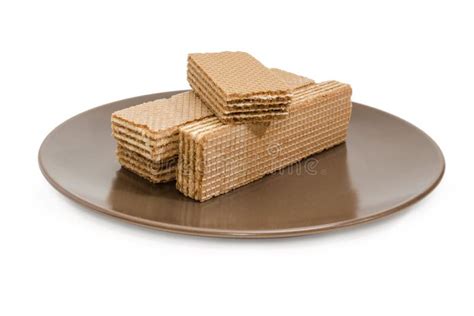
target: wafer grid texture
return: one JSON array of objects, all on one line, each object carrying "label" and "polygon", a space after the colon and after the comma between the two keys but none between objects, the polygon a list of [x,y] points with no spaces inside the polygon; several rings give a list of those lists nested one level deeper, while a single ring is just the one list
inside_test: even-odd
[{"label": "wafer grid texture", "polygon": [[288,104],[289,100],[276,100],[274,101],[268,100],[257,103],[250,101],[243,101],[237,104],[233,104],[232,106],[227,105],[224,101],[217,96],[214,91],[207,86],[205,82],[203,82],[192,73],[188,73],[188,80],[193,87],[199,88],[198,94],[201,93],[205,93],[207,98],[218,106],[221,111],[225,114],[253,112],[260,110],[265,110],[285,108]]},{"label": "wafer grid texture", "polygon": [[212,114],[196,95],[192,91],[177,94],[167,99],[161,99],[134,106],[112,113],[112,132],[117,144],[116,156],[120,164],[127,169],[154,183],[167,182],[175,179],[175,173],[178,151],[178,145],[179,127],[187,123],[212,116]]},{"label": "wafer grid texture", "polygon": [[261,124],[259,128],[267,128],[263,133],[256,132],[255,127],[244,125],[226,125],[215,118],[210,118],[181,127],[179,137],[179,155],[177,171],[177,189],[187,196],[200,201],[204,201],[256,180],[268,174],[292,164],[310,155],[344,142],[351,114],[352,105],[350,100],[352,91],[349,85],[333,81],[317,84],[308,84],[299,89],[299,94],[308,96],[293,104],[289,110],[289,117],[284,120],[273,122],[265,127]]},{"label": "wafer grid texture", "polygon": [[188,122],[201,119],[205,117],[212,116],[212,114],[196,95],[192,91],[177,94],[167,99],[161,99],[145,103],[118,111],[112,114],[112,133],[118,144],[130,150],[139,153],[146,158],[155,161],[161,161],[177,155],[178,128]]},{"label": "wafer grid texture", "polygon": [[[174,180],[178,153],[179,134],[178,127],[184,124],[212,116],[211,112],[206,108],[192,91],[175,95],[168,99],[161,99],[145,103],[115,112],[112,116],[112,131],[117,144],[116,156],[120,164],[125,168],[154,183],[166,182]],[[314,87],[314,81],[279,69],[270,69],[273,73],[287,84],[291,89],[295,89],[295,96],[300,95],[300,100],[308,97],[308,87]],[[298,100],[294,98],[292,102],[296,104]]]},{"label": "wafer grid texture", "polygon": [[[180,157],[178,161],[177,174],[180,178],[177,182],[177,186],[181,187],[184,191],[183,192],[193,191],[193,186],[198,187],[198,179],[194,177],[194,163],[193,156],[194,150],[189,148],[196,144],[189,141],[189,134],[180,133],[179,146],[179,152],[183,152],[183,150],[190,152],[189,156],[185,155]],[[271,69],[292,91],[296,97],[292,99],[291,107],[296,106],[309,100],[320,90],[313,80],[278,69]],[[218,119],[214,118],[209,118],[199,122],[190,123],[186,125],[188,131],[193,133],[207,127],[214,127],[219,126],[224,129],[226,125],[220,124]],[[256,133],[265,133],[266,127],[268,125],[258,124],[257,124],[247,126]]]},{"label": "wafer grid texture", "polygon": [[189,84],[198,96],[223,123],[238,123],[261,122],[287,117],[287,109],[291,101],[290,88],[272,71],[264,66],[249,54],[241,52],[222,52],[224,53],[189,54],[187,76]]}]

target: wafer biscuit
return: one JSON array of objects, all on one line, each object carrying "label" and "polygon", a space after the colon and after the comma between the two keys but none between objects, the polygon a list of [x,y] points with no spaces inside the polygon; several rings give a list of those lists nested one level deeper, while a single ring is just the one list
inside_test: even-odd
[{"label": "wafer biscuit", "polygon": [[173,96],[167,99],[161,99],[145,103],[112,113],[112,133],[117,143],[116,157],[119,162],[123,167],[154,183],[170,181],[175,179],[177,154],[178,154],[178,128],[184,124],[213,115],[193,92],[184,92]]},{"label": "wafer biscuit", "polygon": [[193,125],[193,130],[184,125],[180,130],[180,139],[186,139],[190,143],[186,146],[180,146],[179,159],[187,159],[192,178],[179,173],[184,170],[178,168],[177,188],[186,195],[196,200],[203,201],[258,179],[267,174],[294,163],[308,156],[336,145],[345,140],[351,112],[351,89],[349,85],[332,81],[319,84],[310,84],[299,92],[308,96],[290,106],[288,118],[269,124],[264,134],[256,134],[248,125],[226,125],[219,122],[210,123],[208,118],[206,126],[199,127],[199,123]]},{"label": "wafer biscuit", "polygon": [[208,116],[212,116],[212,114],[196,95],[192,91],[182,93],[177,94],[167,99],[161,99],[145,103],[118,111],[112,114],[112,131],[113,135],[119,143],[130,150],[135,150],[147,158],[155,161],[159,161],[177,154],[178,127],[192,121],[201,119]]},{"label": "wafer biscuit", "polygon": [[[194,188],[198,188],[199,184],[199,179],[194,177],[194,169],[202,170],[202,164],[195,166],[194,163],[193,154],[196,149],[195,142],[189,142],[189,134],[192,132],[198,132],[205,128],[213,128],[219,126],[224,126],[215,118],[210,117],[199,122],[189,123],[185,126],[189,133],[180,133],[179,138],[179,145],[180,159],[178,160],[177,175],[179,178],[176,184],[179,190],[187,195],[194,194]],[[320,90],[313,80],[278,69],[274,68],[270,70],[288,85],[292,90],[293,96],[291,106],[299,104],[306,100],[310,100],[313,95]],[[265,128],[261,123],[254,125],[249,125],[248,128],[252,130]]]},{"label": "wafer biscuit", "polygon": [[[179,146],[180,158],[178,161],[177,176],[181,177],[176,183],[181,191],[188,195],[195,193],[194,188],[198,188],[199,184],[199,178],[194,176],[194,169],[202,170],[202,163],[195,166],[195,161],[193,158],[193,153],[200,148],[195,146],[196,142],[189,142],[189,134],[180,133]],[[293,96],[291,106],[297,105],[311,99],[319,89],[313,80],[300,76],[278,69],[270,69],[292,89]],[[188,123],[186,126],[188,132],[199,132],[206,128],[214,128],[218,126],[225,127],[225,125],[221,124],[218,119],[210,117],[205,119],[200,122]],[[248,128],[254,132],[257,130],[264,130],[266,125],[258,124],[248,126]],[[257,132],[256,135],[262,134]],[[199,156],[198,152],[195,156]]]},{"label": "wafer biscuit", "polygon": [[211,83],[214,84],[220,94],[228,100],[239,100],[245,97],[253,97],[261,95],[269,96],[280,95],[284,96],[288,95],[288,87],[263,65],[249,54],[244,52],[224,52],[218,53],[189,54],[188,61],[206,74]]},{"label": "wafer biscuit", "polygon": [[[156,166],[163,162],[177,164],[173,158],[177,157],[179,140],[177,127],[188,122],[198,121],[212,115],[192,92],[185,92],[174,96],[168,99],[161,99],[116,112],[112,115],[112,131],[117,143],[117,159],[126,169],[139,171],[139,175],[148,179],[153,182],[161,182],[175,179],[169,175],[175,171],[171,168],[165,172],[167,178],[159,177],[152,173],[157,170]],[[312,80],[277,69],[270,69],[273,73],[296,91],[304,89]],[[292,102],[298,101],[294,96]],[[302,94],[300,99],[306,97]]]},{"label": "wafer biscuit", "polygon": [[189,54],[187,76],[189,84],[198,96],[223,123],[242,123],[267,121],[282,118],[287,115],[287,109],[291,99],[290,88],[274,72],[264,66],[249,54],[241,52],[222,52],[224,53]]}]

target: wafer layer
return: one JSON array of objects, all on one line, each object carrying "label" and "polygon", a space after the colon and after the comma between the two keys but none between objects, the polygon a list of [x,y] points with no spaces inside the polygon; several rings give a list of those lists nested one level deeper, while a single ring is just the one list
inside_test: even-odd
[{"label": "wafer layer", "polygon": [[150,141],[146,141],[140,140],[135,139],[114,131],[114,136],[117,143],[123,147],[127,148],[128,150],[136,152],[145,157],[156,162],[166,159],[173,156],[177,156],[178,140],[178,134],[168,137],[162,139],[158,142],[163,143],[163,145],[150,144]]},{"label": "wafer layer", "polygon": [[119,145],[118,144],[116,152],[117,159],[122,166],[132,172],[154,183],[158,183],[171,181],[175,179],[177,157],[175,156],[160,162],[156,162],[146,158],[137,153]]},{"label": "wafer layer", "polygon": [[311,95],[307,98],[302,98],[290,107],[288,118],[269,124],[264,131],[262,126],[226,125],[212,118],[191,125],[183,126],[180,131],[179,159],[177,173],[177,188],[186,195],[196,200],[203,201],[258,179],[267,174],[296,162],[310,155],[339,144],[345,140],[351,112],[351,89],[349,85],[332,81],[315,85],[311,84],[295,88],[300,95]]}]

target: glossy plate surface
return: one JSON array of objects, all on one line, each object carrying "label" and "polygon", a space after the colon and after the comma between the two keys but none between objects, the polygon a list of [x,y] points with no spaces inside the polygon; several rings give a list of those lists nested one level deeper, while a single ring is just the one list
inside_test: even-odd
[{"label": "glossy plate surface", "polygon": [[431,191],[441,180],[444,170],[444,159],[440,150],[430,137],[414,126],[392,115],[355,102],[347,142],[325,152],[309,157],[301,162],[234,191],[202,203],[196,202],[181,195],[175,188],[175,183],[153,185],[129,172],[121,169],[114,156],[115,143],[111,135],[110,116],[114,111],[147,101],[172,96],[176,91],[143,96],[119,101],[89,110],[70,119],[53,130],[44,141],[39,152],[40,167],[47,180],[58,190],[68,197],[91,209],[135,223],[167,231],[206,236],[252,238],[284,237],[310,234],[365,222],[391,214],[417,201]]}]

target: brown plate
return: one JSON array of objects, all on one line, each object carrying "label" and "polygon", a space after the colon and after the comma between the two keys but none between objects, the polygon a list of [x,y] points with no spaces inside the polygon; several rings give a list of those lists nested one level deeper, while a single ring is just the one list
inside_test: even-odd
[{"label": "brown plate", "polygon": [[179,91],[142,96],[115,102],[89,110],[66,121],[51,132],[44,141],[39,152],[39,163],[44,176],[55,188],[68,197],[91,209],[135,223],[163,230],[187,234],[222,237],[261,238],[305,235],[370,221],[393,213],[417,201],[433,190],[442,178],[445,164],[441,151],[431,138],[414,126],[392,115],[355,102],[347,142],[332,149],[310,157],[297,164],[238,189],[203,203],[196,202],[181,195],[175,188],[175,183],[153,185],[129,172],[120,168],[114,156],[115,143],[111,135],[110,118],[111,112],[147,101],[171,96]]}]

